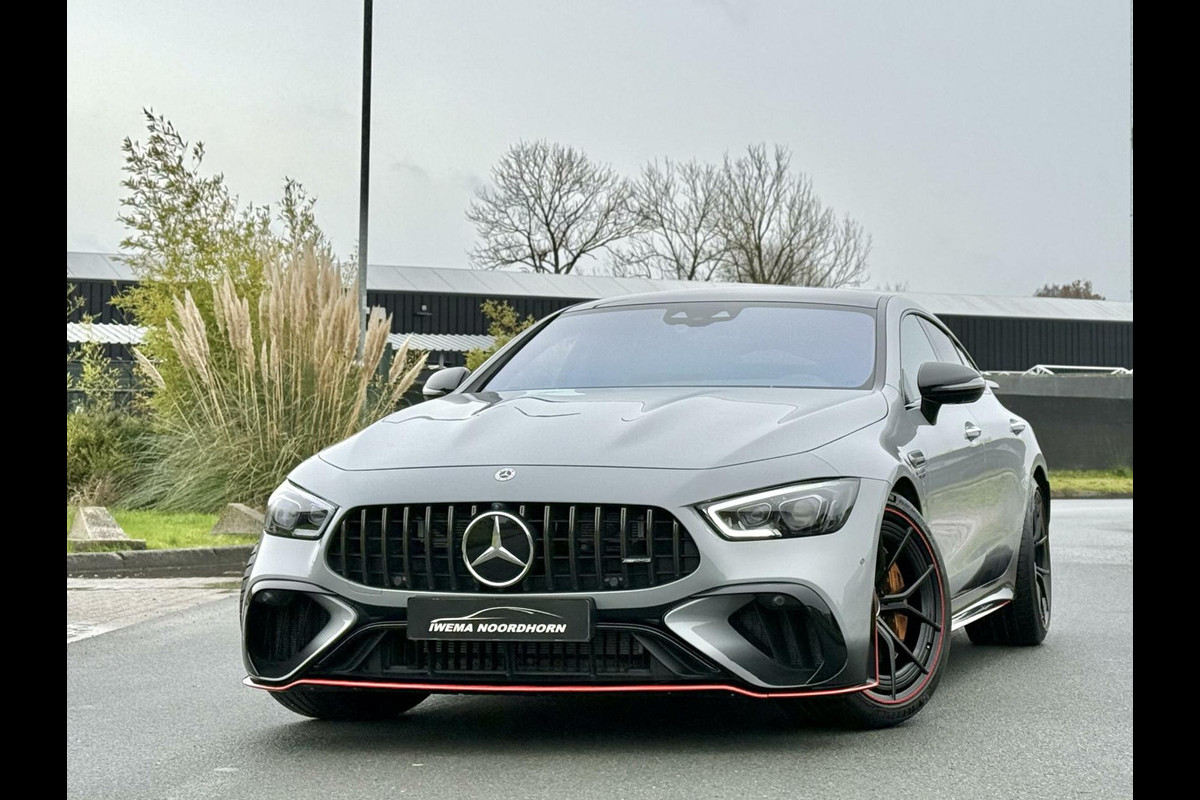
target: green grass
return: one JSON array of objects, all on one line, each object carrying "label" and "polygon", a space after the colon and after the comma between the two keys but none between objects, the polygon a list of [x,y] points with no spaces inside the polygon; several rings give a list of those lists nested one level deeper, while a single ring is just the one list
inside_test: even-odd
[{"label": "green grass", "polygon": [[[111,513],[130,538],[145,540],[148,549],[204,547],[255,543],[257,536],[213,536],[209,533],[218,516],[214,514],[186,513],[168,513],[149,510],[126,510],[114,509]],[[1119,468],[1108,470],[1059,470],[1050,472],[1051,497],[1060,498],[1117,495],[1131,496],[1133,492],[1133,472],[1131,468]],[[74,515],[74,507],[67,506],[67,527],[69,532]]]},{"label": "green grass", "polygon": [[1107,495],[1120,495],[1133,496],[1133,468],[1116,468],[1107,470],[1061,470],[1051,471],[1049,477],[1052,497],[1061,498]]},{"label": "green grass", "polygon": [[[157,549],[205,547],[246,544],[254,544],[258,536],[238,536],[228,535],[214,536],[209,533],[217,518],[217,514],[183,513],[168,513],[149,510],[130,510],[110,509],[113,517],[131,539],[145,539],[147,549]],[[68,532],[74,513],[74,509],[68,505]]]}]

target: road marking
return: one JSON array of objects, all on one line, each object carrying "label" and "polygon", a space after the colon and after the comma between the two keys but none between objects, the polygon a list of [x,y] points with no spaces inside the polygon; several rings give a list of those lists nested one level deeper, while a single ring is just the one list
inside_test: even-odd
[{"label": "road marking", "polygon": [[67,644],[77,642],[123,628],[136,623],[218,600],[237,593],[239,581],[219,578],[136,579],[132,578],[100,579],[87,579],[67,578]]}]

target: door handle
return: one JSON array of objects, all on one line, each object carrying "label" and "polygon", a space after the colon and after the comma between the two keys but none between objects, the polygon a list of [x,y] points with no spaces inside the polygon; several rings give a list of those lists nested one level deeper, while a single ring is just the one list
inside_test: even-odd
[{"label": "door handle", "polygon": [[982,429],[976,425],[970,422],[966,422],[964,428],[964,436],[969,441],[973,441],[979,438],[982,434]]},{"label": "door handle", "polygon": [[1010,418],[1010,430],[1015,434],[1020,434],[1026,429],[1027,425],[1024,421],[1014,418]]}]

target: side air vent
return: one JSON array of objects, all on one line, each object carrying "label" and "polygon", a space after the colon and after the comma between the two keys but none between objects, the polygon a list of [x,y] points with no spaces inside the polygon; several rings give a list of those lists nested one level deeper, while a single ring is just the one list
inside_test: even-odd
[{"label": "side air vent", "polygon": [[729,618],[730,625],[743,637],[775,662],[790,669],[805,669],[818,670],[825,661],[831,644],[829,632],[811,615],[809,609],[790,596],[778,594],[758,595]]},{"label": "side air vent", "polygon": [[271,589],[257,593],[252,599],[246,613],[245,634],[247,653],[259,675],[266,678],[282,677],[292,670],[302,658],[305,650],[330,621],[330,613],[311,597],[300,592]]}]

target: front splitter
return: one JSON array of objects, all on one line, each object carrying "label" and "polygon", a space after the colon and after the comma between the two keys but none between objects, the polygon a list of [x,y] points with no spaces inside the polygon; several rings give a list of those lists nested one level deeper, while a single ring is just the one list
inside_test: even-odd
[{"label": "front splitter", "polygon": [[474,684],[467,685],[409,682],[397,682],[312,678],[299,679],[280,685],[261,684],[247,676],[243,681],[244,686],[275,692],[281,692],[304,686],[356,689],[424,691],[434,693],[622,693],[667,692],[727,692],[758,699],[813,697],[856,693],[876,688],[878,681],[856,686],[830,689],[760,692],[729,684],[641,684],[601,685],[508,685]]}]

